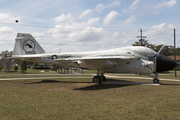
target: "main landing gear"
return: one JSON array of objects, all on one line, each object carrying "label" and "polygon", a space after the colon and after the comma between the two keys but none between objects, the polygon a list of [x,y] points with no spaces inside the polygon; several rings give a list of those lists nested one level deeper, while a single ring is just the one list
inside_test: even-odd
[{"label": "main landing gear", "polygon": [[103,82],[106,81],[106,77],[104,76],[104,72],[100,71],[102,72],[100,74],[98,69],[97,72],[97,76],[94,76],[94,78],[92,80],[93,83],[96,83],[101,84],[102,82],[103,80]]},{"label": "main landing gear", "polygon": [[155,76],[154,77],[153,83],[158,84],[159,84],[160,81],[159,80],[157,77],[158,77],[158,73],[154,73]]}]

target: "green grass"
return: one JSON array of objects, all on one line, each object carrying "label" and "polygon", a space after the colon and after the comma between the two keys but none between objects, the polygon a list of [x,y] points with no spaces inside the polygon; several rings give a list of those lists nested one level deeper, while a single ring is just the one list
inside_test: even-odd
[{"label": "green grass", "polygon": [[[35,120],[53,120],[58,119],[77,120],[81,119],[90,120],[110,120],[123,119],[127,120],[134,119],[140,120],[141,119],[151,120],[153,119],[157,120],[166,119],[180,119],[180,93],[179,95],[180,87],[180,82],[171,82],[163,81],[163,85],[158,86],[146,85],[125,85],[113,84],[115,85],[102,84],[98,85],[91,83],[91,78],[83,78],[79,79],[73,78],[59,79],[46,79],[32,80],[10,81],[0,81],[0,119],[3,120],[30,120],[28,119]],[[137,79],[128,80],[124,79],[108,79],[108,81],[140,81]],[[150,82],[150,80],[142,80],[145,82]],[[31,75],[32,78],[37,76]],[[13,77],[13,75],[9,75],[9,77]],[[29,75],[25,75],[22,77],[26,76],[30,77]],[[85,76],[91,76],[89,75],[82,75]],[[65,76],[70,76],[68,75],[62,75]]]}]

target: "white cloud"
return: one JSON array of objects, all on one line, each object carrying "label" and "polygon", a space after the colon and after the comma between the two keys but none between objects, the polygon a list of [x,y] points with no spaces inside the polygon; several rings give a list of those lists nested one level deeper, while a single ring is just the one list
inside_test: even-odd
[{"label": "white cloud", "polygon": [[132,22],[136,20],[136,16],[131,15],[127,20],[122,23],[127,24]]},{"label": "white cloud", "polygon": [[130,7],[131,8],[137,5],[137,3],[141,1],[142,0],[135,0]]},{"label": "white cloud", "polygon": [[101,3],[97,5],[95,9],[97,12],[101,12],[103,10],[107,8],[119,6],[121,3],[120,2],[116,0],[115,2],[114,0],[114,2],[110,4],[105,6],[106,5],[101,4]]},{"label": "white cloud", "polygon": [[[10,27],[4,26],[0,28],[0,44],[6,43],[4,44],[6,44],[10,41],[14,41],[15,34],[15,30]],[[4,45],[0,47],[3,48],[5,47],[6,51],[8,48],[6,48],[6,45]]]},{"label": "white cloud", "polygon": [[177,1],[178,0],[171,0],[169,1],[163,1],[163,2],[158,4],[158,5],[155,6],[155,9],[158,9],[166,7],[171,7],[175,5]]},{"label": "white cloud", "polygon": [[34,32],[36,33],[32,33],[32,34],[35,39],[39,39],[45,35],[45,33],[44,32],[38,33],[40,32]]},{"label": "white cloud", "polygon": [[[60,39],[62,41],[60,42],[65,42],[69,41],[73,42],[84,41],[97,41],[101,39],[105,34],[107,32],[102,28],[98,28],[90,26],[97,23],[98,23],[100,19],[99,17],[90,19],[86,22],[79,23],[75,22],[73,22],[69,24],[64,24],[58,23],[55,27],[48,30],[48,33],[51,33],[54,39],[59,42]],[[67,20],[68,22],[68,19]]]},{"label": "white cloud", "polygon": [[114,19],[118,16],[120,16],[120,14],[119,13],[115,11],[111,11],[110,13],[106,15],[106,16],[103,20],[103,24],[106,25],[107,25]]},{"label": "white cloud", "polygon": [[98,16],[97,18],[93,18],[89,20],[88,20],[87,24],[90,25],[92,25],[98,23],[100,19]]},{"label": "white cloud", "polygon": [[94,12],[90,9],[87,10],[85,10],[81,15],[80,13],[79,19],[83,18],[89,14],[92,14]]},{"label": "white cloud", "polygon": [[96,11],[99,12],[106,8],[103,4],[102,5],[101,3],[96,6]]},{"label": "white cloud", "polygon": [[176,27],[172,24],[162,23],[158,25],[156,25],[151,27],[150,30],[152,30],[157,33],[160,32],[166,32],[170,30],[174,30],[172,29]]},{"label": "white cloud", "polygon": [[15,23],[15,20],[20,20],[20,17],[16,17],[12,16],[9,14],[4,13],[0,13],[0,22],[3,23]]},{"label": "white cloud", "polygon": [[70,13],[66,15],[67,14],[62,13],[61,15],[55,18],[54,19],[55,22],[58,23],[70,23],[74,22],[75,19],[73,15]]},{"label": "white cloud", "polygon": [[5,26],[4,26],[0,28],[0,34],[9,34],[13,32],[13,29],[9,27]]},{"label": "white cloud", "polygon": [[117,31],[111,35],[111,37],[115,38],[119,36],[121,34],[119,33],[121,32]]},{"label": "white cloud", "polygon": [[136,11],[137,5],[141,0],[136,0],[131,4],[132,5],[127,8],[123,9],[123,12],[133,12],[135,9]]},{"label": "white cloud", "polygon": [[174,6],[177,2],[177,0],[171,0],[169,1],[163,1],[163,2],[158,4],[154,7],[155,11],[153,14],[159,14],[159,10],[164,8],[165,7],[170,7]]},{"label": "white cloud", "polygon": [[[147,38],[148,42],[157,45],[163,44],[168,45],[173,45],[173,30],[175,27],[178,31],[178,29],[175,25],[166,23],[163,23],[149,27],[145,26],[142,27],[143,35],[143,36],[147,36]],[[140,34],[139,30],[131,30],[129,31],[117,31],[111,34],[111,37],[108,38],[115,43],[125,45],[125,46],[129,46],[139,40],[135,37]],[[119,43],[118,42],[119,40]]]},{"label": "white cloud", "polygon": [[164,23],[160,23],[162,24],[155,25],[151,27],[147,28],[149,27],[144,27],[142,28],[143,30],[144,35],[148,37],[148,39],[149,43],[153,43],[154,44],[159,45],[163,43],[167,45],[173,45],[173,29],[176,27],[172,24]]},{"label": "white cloud", "polygon": [[14,41],[14,38],[16,34],[16,26],[10,27],[9,26],[17,24],[14,22],[17,20],[21,21],[20,20],[20,17],[16,17],[11,15],[11,14],[4,13],[0,13],[0,25],[1,23],[0,30],[0,44],[4,44],[2,45],[1,46],[1,50],[12,50],[13,48],[12,49],[10,45],[11,42],[9,41]]},{"label": "white cloud", "polygon": [[101,36],[102,38],[105,33],[105,30],[103,28],[99,28],[91,27],[86,24],[82,23],[73,23],[73,24],[65,26],[63,25],[58,25],[54,28],[48,30],[48,33],[52,33],[54,39],[58,40],[57,41],[61,40],[61,42],[69,41],[73,42],[78,41],[76,42],[81,41],[96,41],[100,40]]}]

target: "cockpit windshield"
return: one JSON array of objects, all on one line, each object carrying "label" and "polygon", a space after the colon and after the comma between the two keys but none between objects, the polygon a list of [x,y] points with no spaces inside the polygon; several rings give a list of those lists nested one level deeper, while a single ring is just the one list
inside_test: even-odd
[{"label": "cockpit windshield", "polygon": [[153,50],[150,48],[139,46],[134,46],[133,48],[132,46],[132,51],[134,51],[136,53],[141,55],[150,57],[151,56],[155,56],[157,53]]}]

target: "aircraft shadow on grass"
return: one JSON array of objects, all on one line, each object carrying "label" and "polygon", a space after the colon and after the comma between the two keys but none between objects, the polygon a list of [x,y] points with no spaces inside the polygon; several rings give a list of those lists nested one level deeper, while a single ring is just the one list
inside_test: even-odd
[{"label": "aircraft shadow on grass", "polygon": [[102,84],[98,85],[93,85],[85,87],[73,89],[76,90],[81,90],[85,91],[94,90],[101,90],[105,89],[118,88],[129,86],[133,86],[131,85],[127,85],[113,84]]},{"label": "aircraft shadow on grass", "polygon": [[[129,86],[138,85],[136,84],[132,84],[135,82],[131,82],[123,80],[111,79],[107,79],[107,82],[105,82],[101,84],[93,84],[93,85],[80,88],[76,88],[75,90],[100,90],[104,89],[119,88]],[[121,84],[122,83],[124,84]]]},{"label": "aircraft shadow on grass", "polygon": [[101,84],[95,84],[91,82],[80,82],[76,81],[78,82],[74,81],[75,82],[71,81],[64,81],[52,80],[48,79],[50,80],[43,80],[35,82],[27,83],[24,84],[37,84],[52,83],[68,83],[66,84],[71,83],[88,83],[92,85],[80,88],[76,88],[73,90],[98,90],[105,89],[118,88],[123,87],[136,85],[140,85],[142,83],[136,82],[132,82],[123,80],[111,79],[107,79],[107,82],[105,82]]},{"label": "aircraft shadow on grass", "polygon": [[43,83],[41,84],[46,83],[92,83],[90,82],[78,82],[68,81],[64,81],[52,80],[48,79],[50,80],[42,80],[37,82],[25,83],[26,84],[40,84]]}]

